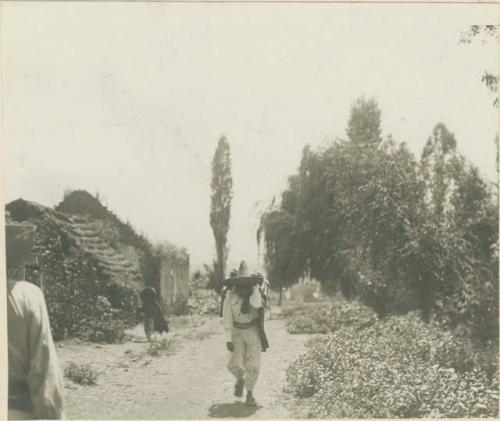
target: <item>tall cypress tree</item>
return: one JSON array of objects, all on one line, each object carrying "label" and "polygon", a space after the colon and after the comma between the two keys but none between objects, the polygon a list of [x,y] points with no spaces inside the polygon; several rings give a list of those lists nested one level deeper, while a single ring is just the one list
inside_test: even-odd
[{"label": "tall cypress tree", "polygon": [[223,280],[225,276],[226,264],[228,255],[227,238],[229,227],[232,193],[231,159],[230,154],[230,146],[228,141],[224,135],[220,137],[212,162],[211,199],[210,224],[212,228],[215,240],[216,251],[215,272],[215,279]]}]

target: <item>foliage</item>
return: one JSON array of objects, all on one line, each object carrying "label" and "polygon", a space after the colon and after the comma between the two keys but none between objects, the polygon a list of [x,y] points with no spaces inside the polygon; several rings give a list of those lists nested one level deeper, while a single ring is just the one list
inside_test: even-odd
[{"label": "foliage", "polygon": [[[232,184],[231,167],[230,148],[229,143],[224,135],[219,140],[212,162],[211,197],[210,224],[212,228],[215,240],[217,261],[216,259],[216,272],[218,281],[224,279],[227,259],[228,255],[227,238],[229,227],[232,193]],[[215,285],[210,286],[215,287]]]},{"label": "foliage", "polygon": [[331,308],[326,306],[319,306],[311,308],[311,311],[301,311],[295,312],[291,318],[287,319],[287,331],[291,334],[312,334],[316,333],[321,334],[325,334],[331,332],[333,328],[331,320]]},{"label": "foliage", "polygon": [[291,298],[300,302],[318,302],[321,298],[319,294],[320,290],[320,284],[316,281],[312,281],[308,280],[294,285],[289,289]]},{"label": "foliage", "polygon": [[117,284],[102,268],[98,263],[95,256],[78,246],[69,232],[70,226],[64,214],[58,214],[49,209],[29,204],[23,201],[17,201],[8,205],[13,217],[23,220],[28,220],[37,226],[35,250],[39,258],[40,270],[43,274],[42,286],[47,304],[54,340],[61,340],[68,337],[78,337],[85,340],[110,342],[119,341],[123,338],[125,327],[136,323],[135,311],[138,304],[138,298],[135,290],[126,286]]},{"label": "foliage", "polygon": [[[274,289],[292,285],[307,276],[321,282],[323,291],[329,294],[340,292],[348,299],[357,298],[374,309],[381,316],[423,309],[423,318],[428,319],[435,313],[451,326],[461,324],[469,326],[473,332],[484,339],[498,337],[498,208],[495,194],[476,169],[460,155],[454,135],[441,123],[436,125],[418,161],[404,144],[398,144],[390,137],[379,143],[373,140],[380,131],[380,115],[375,103],[360,99],[353,106],[348,131],[353,139],[346,141],[338,140],[319,150],[304,149],[297,173],[289,178],[288,188],[282,194],[280,203],[274,205],[262,216],[257,238],[265,240],[265,260],[268,277]],[[363,129],[353,129],[357,122]]]},{"label": "foliage", "polygon": [[356,100],[351,109],[351,113],[346,132],[348,137],[352,142],[360,144],[377,144],[381,142],[381,135],[380,122],[381,112],[378,105],[374,99],[366,99],[362,97]]},{"label": "foliage", "polygon": [[180,266],[184,264],[189,261],[189,254],[185,248],[179,248],[169,243],[164,241],[164,242],[156,244],[153,248],[153,256],[160,256],[168,258],[171,262],[172,260],[176,266]]},{"label": "foliage", "polygon": [[484,352],[478,351],[473,343],[443,330],[434,324],[424,324],[414,312],[403,316],[394,316],[357,331],[351,327],[341,328],[323,339],[312,342],[308,350],[289,366],[287,373],[288,390],[296,396],[306,398],[302,402],[308,409],[308,416],[322,418],[336,418],[345,417],[364,418],[381,417],[385,418],[402,417],[498,417],[498,365],[494,348],[490,354],[493,358],[484,358]]},{"label": "foliage", "polygon": [[270,280],[270,286],[275,290],[280,290],[289,286],[297,282],[302,273],[298,271],[297,257],[294,239],[294,234],[295,220],[288,212],[280,210],[271,211],[264,215],[260,225],[265,231],[265,239],[266,251],[265,255],[268,277]]},{"label": "foliage", "polygon": [[[466,44],[471,44],[475,40],[479,40],[483,46],[489,42],[495,42],[498,44],[500,33],[497,26],[493,25],[471,25],[468,30],[463,33],[460,42]],[[485,71],[482,77],[482,81],[493,93],[497,94],[498,90],[498,73],[494,74],[488,71]],[[494,101],[494,105],[498,107],[498,94]]]},{"label": "foliage", "polygon": [[85,385],[94,385],[97,383],[98,375],[97,371],[92,368],[90,364],[79,365],[71,361],[65,368],[64,373],[65,377],[78,384]]},{"label": "foliage", "polygon": [[286,310],[283,313],[287,320],[287,329],[290,334],[311,334],[316,333],[321,334],[330,333],[346,327],[350,327],[356,330],[369,326],[377,321],[377,316],[371,309],[355,301],[351,302],[341,299],[337,299],[331,303],[331,301],[314,304],[306,304]]},{"label": "foliage", "polygon": [[[212,264],[203,264],[203,272],[200,272],[200,276],[204,283],[203,288],[214,288],[220,281],[220,277],[219,279],[220,274],[218,274],[217,269],[217,262],[213,260]],[[219,293],[218,287],[216,289]]]},{"label": "foliage", "polygon": [[[29,271],[28,278],[43,277],[43,289],[47,302],[53,335],[56,340],[72,337],[98,342],[120,342],[124,336],[124,329],[137,323],[137,309],[139,305],[138,289],[145,283],[158,289],[160,274],[160,256],[169,260],[176,269],[180,267],[187,273],[189,269],[189,256],[187,251],[165,243],[154,247],[143,237],[137,234],[130,225],[122,222],[98,200],[85,191],[66,192],[64,200],[57,206],[58,211],[19,199],[7,205],[12,219],[31,222],[37,226],[36,253],[39,257],[39,269]],[[142,275],[129,269],[133,266],[117,252],[123,247],[132,248],[137,254]],[[117,259],[106,260],[111,255]],[[187,298],[180,304],[186,306]]]},{"label": "foliage", "polygon": [[94,309],[93,317],[89,318],[85,316],[77,326],[75,331],[77,337],[94,342],[101,342],[112,343],[121,342],[125,336],[125,323],[120,319],[116,317],[118,311],[112,308],[107,298],[102,296],[97,296],[97,303]]}]

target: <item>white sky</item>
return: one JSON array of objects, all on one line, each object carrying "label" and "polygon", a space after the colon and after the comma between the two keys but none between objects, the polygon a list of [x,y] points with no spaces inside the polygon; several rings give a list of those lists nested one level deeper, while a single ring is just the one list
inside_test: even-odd
[{"label": "white sky", "polygon": [[443,121],[456,136],[461,151],[478,166],[488,178],[494,179],[495,150],[493,141],[498,122],[492,95],[480,81],[484,70],[498,71],[498,45],[459,45],[460,33],[471,24],[498,24],[499,11],[496,5],[204,4],[127,3],[18,3],[2,3],[3,73],[3,129],[7,202],[20,197],[47,205],[59,203],[66,188],[98,191],[110,208],[153,240],[167,240],[189,248],[194,263],[213,259],[213,238],[209,224],[210,164],[219,135],[226,134],[232,147],[234,194],[230,236],[230,260],[257,260],[255,234],[259,212],[286,184],[287,177],[295,171],[304,144],[319,145],[329,138],[344,136],[351,102],[361,94],[376,96],[383,113],[383,132],[408,143],[417,154],[437,122]]}]

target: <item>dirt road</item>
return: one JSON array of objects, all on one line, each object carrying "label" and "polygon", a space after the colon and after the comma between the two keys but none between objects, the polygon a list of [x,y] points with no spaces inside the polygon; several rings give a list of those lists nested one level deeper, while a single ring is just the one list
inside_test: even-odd
[{"label": "dirt road", "polygon": [[[80,386],[66,379],[66,410],[68,419],[187,419],[239,417],[264,418],[287,418],[291,416],[289,404],[283,392],[286,367],[303,349],[305,336],[287,334],[284,320],[274,319],[266,322],[266,330],[272,347],[263,356],[261,376],[254,392],[260,407],[250,409],[232,395],[234,380],[225,368],[230,354],[225,350],[225,339],[220,318],[212,318],[200,325],[192,320],[180,318],[172,324],[173,349],[171,355],[151,356],[147,351],[148,344],[131,341],[124,344],[110,345],[100,345],[65,342],[58,349],[63,367],[70,361],[79,364],[89,363],[100,373],[96,386]],[[139,337],[142,333],[139,326],[130,333]]]}]

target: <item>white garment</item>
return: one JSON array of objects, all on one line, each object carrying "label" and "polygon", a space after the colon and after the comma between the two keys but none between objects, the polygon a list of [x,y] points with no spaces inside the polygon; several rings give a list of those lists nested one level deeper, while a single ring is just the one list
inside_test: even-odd
[{"label": "white garment", "polygon": [[260,373],[261,361],[261,340],[256,327],[254,326],[247,329],[234,329],[232,339],[234,348],[228,366],[228,370],[238,379],[243,379],[247,390],[253,391]]},{"label": "white garment", "polygon": [[[29,387],[34,419],[63,419],[63,380],[51,332],[48,314],[42,290],[35,285],[25,281],[8,281],[8,298],[7,302],[8,314],[8,359],[9,381],[25,382]],[[14,417],[20,411],[8,411]]]},{"label": "white garment", "polygon": [[241,329],[234,327],[233,322],[243,323],[248,323],[258,318],[258,309],[262,307],[262,299],[259,287],[255,285],[249,300],[250,302],[250,309],[249,313],[241,313],[241,307],[243,300],[233,291],[228,292],[224,302],[223,311],[223,316],[224,324],[227,336],[227,342],[233,342],[233,351],[227,367],[232,374],[238,379],[244,379],[247,390],[252,391],[256,383],[259,376],[261,363],[261,341],[256,325],[245,329]]},{"label": "white garment", "polygon": [[250,312],[247,314],[241,313],[241,305],[243,301],[234,291],[228,291],[224,301],[223,310],[223,320],[228,342],[232,342],[233,321],[240,323],[247,323],[252,321],[257,318],[258,314],[257,309],[262,308],[262,298],[258,286],[254,285],[249,301],[250,301]]}]

